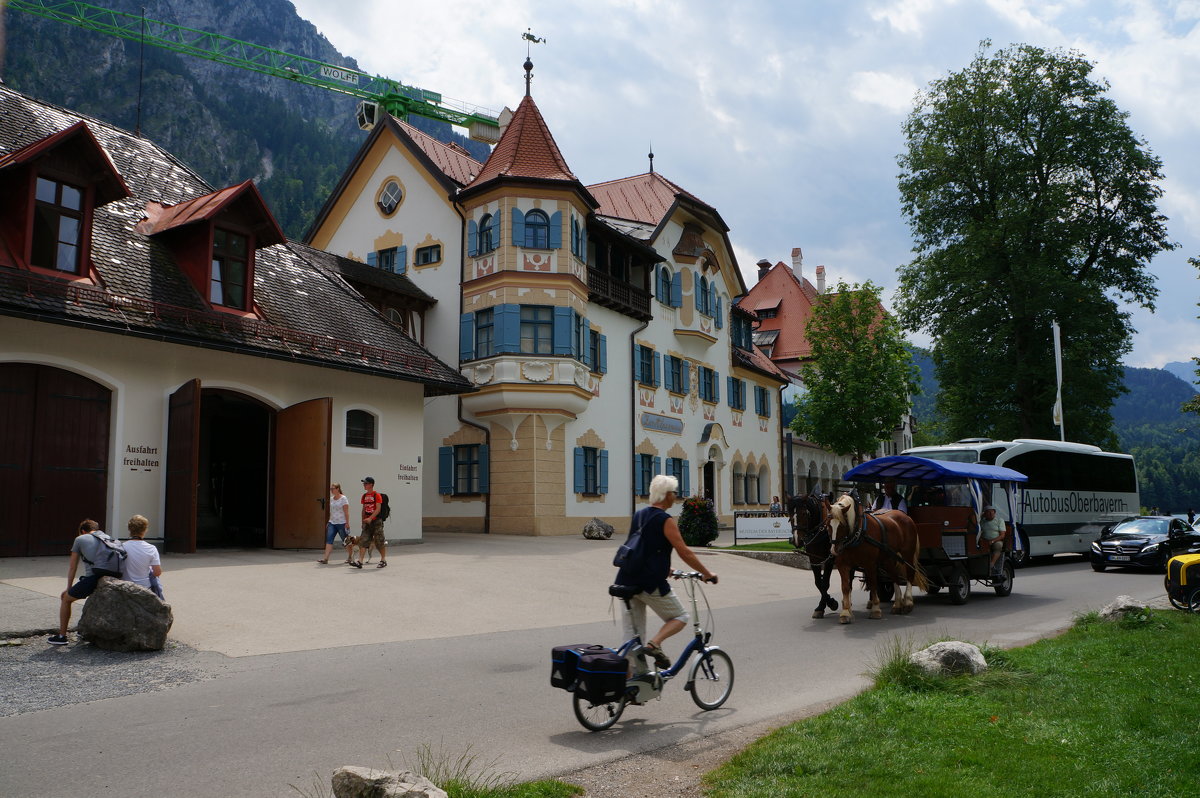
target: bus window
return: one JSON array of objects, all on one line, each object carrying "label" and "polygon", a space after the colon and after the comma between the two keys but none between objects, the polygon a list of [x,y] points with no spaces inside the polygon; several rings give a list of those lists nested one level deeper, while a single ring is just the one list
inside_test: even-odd
[{"label": "bus window", "polygon": [[1007,447],[990,447],[981,451],[979,457],[979,462],[984,464],[995,465],[997,457],[1005,451]]}]

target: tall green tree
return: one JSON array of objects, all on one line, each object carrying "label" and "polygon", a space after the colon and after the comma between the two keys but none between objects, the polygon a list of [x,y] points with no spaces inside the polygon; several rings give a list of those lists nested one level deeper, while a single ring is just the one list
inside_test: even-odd
[{"label": "tall green tree", "polygon": [[902,206],[914,236],[916,259],[900,268],[899,316],[906,329],[929,332],[942,392],[939,403],[952,436],[1059,437],[1051,415],[1057,386],[1050,324],[1057,318],[1062,328],[1064,429],[1072,440],[1114,445],[1109,406],[1121,390],[1121,358],[1131,349],[1131,316],[1118,302],[1139,304],[1152,310],[1157,291],[1147,266],[1156,253],[1173,249],[1157,204],[1161,196],[1161,162],[1126,124],[1127,115],[1107,97],[1108,83],[1091,78],[1093,64],[1076,52],[1017,45],[993,53],[986,40],[968,68],[931,83],[919,96],[904,129],[908,150],[899,157]]},{"label": "tall green tree", "polygon": [[896,319],[882,309],[880,288],[871,283],[850,286],[840,280],[833,292],[821,295],[807,324],[806,332],[813,358],[799,372],[806,391],[795,403],[796,414],[790,427],[803,437],[843,455],[863,457],[876,449],[881,441],[887,440],[909,410],[911,396],[918,391],[918,373]]}]

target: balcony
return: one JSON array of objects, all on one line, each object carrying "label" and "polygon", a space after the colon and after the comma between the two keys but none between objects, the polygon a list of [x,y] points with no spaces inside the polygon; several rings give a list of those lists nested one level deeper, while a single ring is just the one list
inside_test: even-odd
[{"label": "balcony", "polygon": [[642,321],[651,320],[650,304],[651,298],[649,292],[614,278],[596,269],[588,268],[588,288],[590,301],[609,308]]}]

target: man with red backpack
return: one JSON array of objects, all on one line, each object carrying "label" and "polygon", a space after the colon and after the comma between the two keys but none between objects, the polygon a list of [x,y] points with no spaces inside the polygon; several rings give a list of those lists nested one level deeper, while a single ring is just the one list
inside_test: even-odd
[{"label": "man with red backpack", "polygon": [[386,501],[383,495],[374,490],[375,480],[371,477],[367,477],[362,480],[364,491],[361,499],[362,509],[362,532],[359,539],[359,559],[351,565],[361,570],[365,553],[373,542],[381,558],[376,567],[383,568],[387,566],[386,554],[387,542],[384,533],[384,525],[382,517]]}]

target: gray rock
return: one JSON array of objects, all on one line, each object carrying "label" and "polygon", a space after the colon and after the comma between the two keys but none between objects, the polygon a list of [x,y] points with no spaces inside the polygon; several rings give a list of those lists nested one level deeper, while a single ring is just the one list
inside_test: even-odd
[{"label": "gray rock", "polygon": [[1105,620],[1119,620],[1130,613],[1139,613],[1145,611],[1148,605],[1127,595],[1120,595],[1112,602],[1100,610],[1099,616]]},{"label": "gray rock", "polygon": [[910,660],[928,673],[960,674],[965,673],[976,674],[988,668],[987,663],[979,648],[973,644],[956,641],[949,641],[936,643],[911,655]]},{"label": "gray rock", "polygon": [[148,589],[134,583],[109,577],[102,577],[94,593],[85,601],[77,629],[78,635],[102,649],[112,651],[155,651],[164,649],[168,633],[173,623],[173,615],[170,605],[164,603]]},{"label": "gray rock", "polygon": [[395,773],[367,768],[349,766],[340,768],[333,774],[332,785],[335,798],[448,798],[447,793],[425,778],[410,771],[402,771]]},{"label": "gray rock", "polygon": [[607,540],[611,538],[614,533],[614,527],[598,518],[594,518],[585,524],[583,531],[583,535],[586,539],[599,540]]}]

